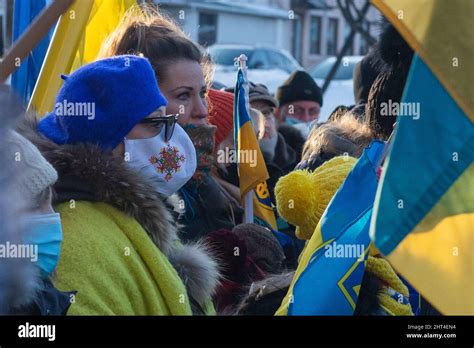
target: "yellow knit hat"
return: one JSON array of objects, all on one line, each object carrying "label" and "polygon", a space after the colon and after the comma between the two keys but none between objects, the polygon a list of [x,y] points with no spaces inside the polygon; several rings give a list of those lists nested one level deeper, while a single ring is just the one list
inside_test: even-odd
[{"label": "yellow knit hat", "polygon": [[296,236],[300,239],[309,240],[311,237],[317,225],[329,202],[355,164],[357,159],[347,156],[338,156],[324,163],[313,172],[305,170],[296,170],[280,178],[275,187],[275,195],[278,212],[282,217],[290,223],[296,226]]}]

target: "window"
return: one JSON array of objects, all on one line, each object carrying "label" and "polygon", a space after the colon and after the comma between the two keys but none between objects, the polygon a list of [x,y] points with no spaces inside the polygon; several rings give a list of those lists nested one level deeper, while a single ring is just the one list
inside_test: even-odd
[{"label": "window", "polygon": [[266,51],[267,55],[269,58],[269,63],[272,68],[279,68],[289,73],[293,72],[293,71],[298,69],[298,66],[288,57],[282,52],[275,50],[271,49]]},{"label": "window", "polygon": [[[335,57],[331,57],[326,59],[315,67],[310,73],[313,78],[325,80],[336,61]],[[353,61],[349,60],[347,65],[344,65],[342,60],[339,66],[333,79],[334,80],[348,80],[352,79],[353,74],[353,70],[355,66],[359,61]]]},{"label": "window", "polygon": [[221,48],[216,46],[209,48],[209,53],[211,57],[213,62],[219,65],[228,66],[233,66],[235,62],[234,59],[242,54],[246,55],[249,61],[249,64],[254,60],[253,55],[255,51],[245,48]]},{"label": "window", "polygon": [[249,59],[248,67],[254,69],[263,69],[268,68],[268,61],[267,56],[263,50],[255,50],[252,55]]},{"label": "window", "polygon": [[310,25],[310,54],[320,54],[321,52],[321,17],[316,16],[312,16],[311,18]]},{"label": "window", "polygon": [[329,18],[328,21],[328,25],[326,33],[326,54],[329,55],[336,55],[337,53],[338,23],[338,19],[334,18]]},{"label": "window", "polygon": [[298,69],[298,66],[288,57],[284,54],[280,53],[279,54],[283,63],[282,68],[290,73]]},{"label": "window", "polygon": [[217,30],[217,15],[209,13],[199,13],[199,18],[198,41],[200,45],[206,46],[210,46],[216,42]]},{"label": "window", "polygon": [[[360,34],[360,38],[359,53],[360,55],[364,55],[368,52],[369,46],[364,36]],[[370,23],[368,22],[366,22],[364,26],[366,31],[369,33],[370,33]]]},{"label": "window", "polygon": [[274,50],[268,50],[266,51],[268,58],[269,62],[269,66],[272,68],[283,68],[284,64],[284,62],[282,59],[281,54]]}]

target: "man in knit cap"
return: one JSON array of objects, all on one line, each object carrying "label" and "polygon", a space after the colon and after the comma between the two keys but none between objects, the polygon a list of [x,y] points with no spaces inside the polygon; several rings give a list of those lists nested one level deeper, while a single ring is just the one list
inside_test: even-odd
[{"label": "man in knit cap", "polygon": [[315,121],[319,118],[320,110],[323,103],[321,90],[312,77],[304,71],[294,71],[288,78],[276,91],[276,97],[279,103],[279,107],[276,114],[280,123],[286,122],[290,124],[295,124],[303,122],[308,123]]}]

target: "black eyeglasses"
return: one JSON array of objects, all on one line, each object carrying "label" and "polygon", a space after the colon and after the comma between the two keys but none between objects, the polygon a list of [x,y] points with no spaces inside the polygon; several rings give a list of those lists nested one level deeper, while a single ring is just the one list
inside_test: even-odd
[{"label": "black eyeglasses", "polygon": [[149,117],[143,119],[138,123],[145,124],[151,124],[158,128],[159,127],[160,129],[163,124],[165,125],[165,141],[168,142],[171,138],[173,134],[175,128],[175,124],[177,123],[179,116],[179,114],[169,114],[171,115]]}]

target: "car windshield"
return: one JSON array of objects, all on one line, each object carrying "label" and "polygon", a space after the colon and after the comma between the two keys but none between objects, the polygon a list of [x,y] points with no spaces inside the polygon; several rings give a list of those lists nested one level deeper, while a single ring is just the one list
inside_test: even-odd
[{"label": "car windshield", "polygon": [[[321,63],[312,70],[311,75],[313,78],[325,80],[329,73],[335,61],[336,60],[326,60]],[[358,63],[354,62],[349,62],[345,67],[342,61],[339,66],[333,79],[336,80],[348,80],[352,79],[352,77],[354,66]]]},{"label": "car windshield", "polygon": [[250,61],[253,51],[249,49],[229,48],[209,48],[209,53],[214,63],[225,66],[232,66],[234,63],[234,59],[244,53]]}]

